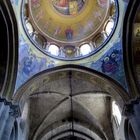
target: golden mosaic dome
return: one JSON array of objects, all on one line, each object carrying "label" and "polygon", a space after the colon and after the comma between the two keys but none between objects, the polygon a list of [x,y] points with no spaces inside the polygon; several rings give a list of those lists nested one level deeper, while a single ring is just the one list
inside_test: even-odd
[{"label": "golden mosaic dome", "polygon": [[75,43],[84,41],[91,38],[100,31],[105,22],[107,17],[108,17],[110,1],[108,0],[29,0],[29,13],[30,19],[35,29],[43,36],[51,41],[59,42],[64,43]]}]

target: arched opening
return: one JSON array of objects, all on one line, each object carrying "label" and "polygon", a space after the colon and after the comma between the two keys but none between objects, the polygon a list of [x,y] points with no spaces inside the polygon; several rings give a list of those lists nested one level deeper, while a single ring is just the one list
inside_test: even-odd
[{"label": "arched opening", "polygon": [[6,37],[7,35],[7,29],[4,17],[2,11],[0,11],[0,16],[1,26],[3,29],[4,31],[2,36],[1,34],[1,40],[0,38],[3,47],[1,48],[0,61],[1,59],[0,74],[0,78],[1,76],[0,81],[0,91],[2,89],[4,82],[5,75],[6,69],[7,57],[8,53],[7,55],[7,50],[8,48],[4,46],[7,46],[7,42],[8,38]]},{"label": "arched opening", "polygon": [[80,46],[80,54],[82,55],[86,55],[90,53],[91,51],[91,46],[88,44],[84,44]]},{"label": "arched opening", "polygon": [[59,54],[60,49],[59,48],[58,46],[54,44],[50,44],[48,48],[48,52],[53,55],[58,56]]},{"label": "arched opening", "polygon": [[[53,68],[49,70],[41,72],[35,76],[22,86],[17,92],[14,98],[14,102],[19,104],[22,110],[26,102],[28,102],[29,110],[29,139],[38,140],[42,140],[51,136],[59,135],[62,131],[68,131],[73,137],[75,136],[73,132],[77,131],[81,134],[82,133],[85,135],[89,136],[93,139],[98,139],[96,140],[105,139],[113,139],[112,124],[111,125],[112,112],[111,108],[112,104],[112,101],[116,101],[114,105],[118,104],[121,112],[124,104],[128,99],[127,93],[115,82],[102,75],[101,73],[97,72],[81,66],[71,65],[67,65],[61,67]],[[121,118],[117,118],[119,123]],[[115,109],[119,109],[115,106]],[[113,113],[118,117],[117,114]]]},{"label": "arched opening", "polygon": [[18,35],[17,24],[14,12],[10,1],[1,0],[0,5],[0,29],[2,32],[1,36],[0,37],[1,42],[0,61],[0,97],[10,99],[13,93],[15,84],[16,73],[17,69],[18,49]]},{"label": "arched opening", "polygon": [[129,2],[126,13],[124,20],[123,33],[123,38],[124,60],[126,74],[128,83],[129,83],[129,90],[131,94],[132,92],[134,97],[139,96],[140,78],[139,79],[140,75],[139,73],[140,69],[140,60],[139,62],[140,54],[140,40],[139,36],[140,22],[140,1],[138,0],[134,0]]}]

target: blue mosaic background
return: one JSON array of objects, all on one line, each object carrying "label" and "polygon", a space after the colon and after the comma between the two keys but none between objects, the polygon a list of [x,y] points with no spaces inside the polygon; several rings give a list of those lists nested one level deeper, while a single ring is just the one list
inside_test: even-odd
[{"label": "blue mosaic background", "polygon": [[[80,64],[78,64],[98,71],[114,79],[115,80],[126,89],[127,89],[127,86],[125,76],[123,61],[123,55],[121,37],[120,37],[116,43],[111,45],[113,45],[110,50],[105,53],[100,59],[95,62],[93,61]],[[34,75],[42,71],[50,68],[55,67],[59,65],[64,65],[60,63],[61,64],[56,65],[54,60],[48,59],[45,57],[39,57],[34,53],[32,51],[29,46],[25,41],[23,38],[23,36],[20,36],[20,41],[19,56],[18,73],[17,78],[16,89],[18,88],[30,78]]]},{"label": "blue mosaic background", "polygon": [[34,75],[46,69],[51,68],[55,66],[55,62],[53,60],[49,60],[49,62],[46,57],[39,57],[34,53],[32,51],[30,47],[23,38],[23,36],[20,36],[19,46],[20,44],[19,51],[19,57],[18,70],[16,86],[16,90],[18,88],[30,78]]},{"label": "blue mosaic background", "polygon": [[98,71],[114,79],[115,80],[122,86],[127,90],[127,85],[125,75],[124,69],[123,56],[122,43],[120,38],[119,41],[113,44],[113,47],[103,55],[101,59],[100,59],[95,62],[94,61],[92,62],[81,64],[82,66],[86,66],[90,68]]}]

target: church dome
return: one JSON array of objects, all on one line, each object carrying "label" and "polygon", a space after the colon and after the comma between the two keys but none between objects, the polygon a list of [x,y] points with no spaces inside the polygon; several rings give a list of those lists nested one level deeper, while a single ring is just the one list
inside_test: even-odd
[{"label": "church dome", "polygon": [[116,24],[117,18],[117,5],[116,1],[112,0],[28,0],[28,2],[23,4],[23,20],[25,27],[26,32],[35,46],[45,53],[51,56],[64,59],[70,59],[81,58],[89,55],[101,48],[106,41],[110,36]]}]

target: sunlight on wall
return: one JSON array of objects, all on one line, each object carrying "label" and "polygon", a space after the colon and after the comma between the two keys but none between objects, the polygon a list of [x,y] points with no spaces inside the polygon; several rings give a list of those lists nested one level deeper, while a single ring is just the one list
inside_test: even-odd
[{"label": "sunlight on wall", "polygon": [[119,107],[115,101],[113,101],[112,104],[112,114],[114,117],[116,122],[120,125],[122,117],[121,114]]}]

